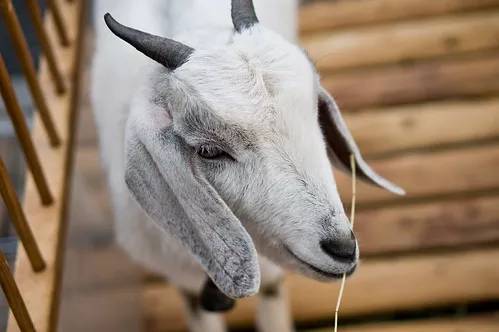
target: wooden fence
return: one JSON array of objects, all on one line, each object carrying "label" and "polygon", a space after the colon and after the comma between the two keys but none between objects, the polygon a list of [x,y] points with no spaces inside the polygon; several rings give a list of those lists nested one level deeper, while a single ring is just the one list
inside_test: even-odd
[{"label": "wooden fence", "polygon": [[0,283],[13,314],[8,323],[8,331],[52,331],[56,329],[65,229],[65,210],[70,188],[68,179],[71,173],[71,163],[73,136],[76,117],[80,64],[79,52],[82,41],[82,28],[85,17],[86,1],[47,1],[49,10],[43,17],[37,0],[25,0],[43,55],[37,73],[12,0],[0,0],[1,20],[9,32],[10,40],[21,66],[37,111],[35,116],[33,131],[29,131],[4,62],[0,55],[0,91],[9,116],[25,156],[29,171],[22,205],[14,189],[4,164],[0,161],[0,192],[24,249],[18,251],[15,266],[9,267],[4,257],[0,253]]}]

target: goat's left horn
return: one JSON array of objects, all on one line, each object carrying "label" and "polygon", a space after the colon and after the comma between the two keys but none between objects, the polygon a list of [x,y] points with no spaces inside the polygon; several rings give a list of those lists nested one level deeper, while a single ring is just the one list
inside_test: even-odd
[{"label": "goat's left horn", "polygon": [[173,70],[179,67],[187,61],[189,57],[194,51],[194,49],[181,43],[170,39],[149,34],[123,25],[118,22],[107,12],[104,17],[105,22],[108,27],[116,36],[130,44],[145,55],[163,65],[171,70]]},{"label": "goat's left horn", "polygon": [[232,0],[232,4],[231,13],[233,24],[236,31],[240,33],[242,30],[247,29],[259,22],[255,12],[254,6],[252,0]]}]

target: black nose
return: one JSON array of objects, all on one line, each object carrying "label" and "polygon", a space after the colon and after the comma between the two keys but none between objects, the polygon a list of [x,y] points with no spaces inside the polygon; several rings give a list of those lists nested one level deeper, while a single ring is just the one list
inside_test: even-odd
[{"label": "black nose", "polygon": [[356,251],[357,249],[355,237],[352,235],[351,237],[336,239],[330,239],[321,241],[320,245],[323,251],[334,259],[338,261],[352,263],[356,258]]}]

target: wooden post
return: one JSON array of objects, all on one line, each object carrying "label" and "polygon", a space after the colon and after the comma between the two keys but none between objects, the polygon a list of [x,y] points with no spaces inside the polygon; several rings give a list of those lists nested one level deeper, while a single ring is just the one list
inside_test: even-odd
[{"label": "wooden post", "polygon": [[60,42],[64,47],[69,46],[70,42],[68,36],[63,18],[60,10],[55,0],[47,0],[47,4],[51,12],[56,29],[57,34],[59,38]]},{"label": "wooden post", "polygon": [[25,39],[11,0],[0,0],[0,10],[8,30],[11,36],[17,55],[21,62],[22,67],[26,77],[27,82],[43,123],[47,132],[51,145],[55,147],[60,144],[60,140],[50,114],[47,104],[36,75],[36,71],[34,65],[27,43]]},{"label": "wooden post", "polygon": [[15,228],[18,236],[22,243],[32,266],[33,270],[37,272],[43,270],[46,266],[36,242],[33,236],[31,229],[28,224],[25,216],[7,172],[7,170],[1,158],[0,159],[0,193],[6,206]]},{"label": "wooden post", "polygon": [[32,141],[29,130],[21,109],[15,95],[15,92],[11,84],[9,76],[2,56],[0,54],[0,92],[4,101],[5,106],[24,152],[25,157],[29,168],[32,174],[40,196],[43,205],[49,205],[54,201],[48,185],[37,154]]},{"label": "wooden post", "polygon": [[38,38],[44,54],[47,60],[49,71],[53,79],[57,92],[61,94],[66,92],[66,87],[59,68],[56,61],[54,52],[49,40],[47,34],[43,25],[42,16],[41,10],[37,0],[25,0],[34,25],[36,33]]},{"label": "wooden post", "polygon": [[26,332],[36,331],[23,299],[21,295],[14,279],[11,272],[4,254],[0,251],[0,283],[10,308],[16,320],[21,331]]}]

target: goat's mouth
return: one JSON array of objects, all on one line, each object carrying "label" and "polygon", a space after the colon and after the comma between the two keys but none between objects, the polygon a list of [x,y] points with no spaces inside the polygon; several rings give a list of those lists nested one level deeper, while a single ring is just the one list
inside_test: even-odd
[{"label": "goat's mouth", "polygon": [[338,279],[342,278],[344,274],[348,276],[352,275],[355,271],[357,266],[357,264],[356,264],[347,271],[343,273],[337,273],[325,271],[315,266],[308,263],[296,255],[291,249],[284,245],[284,247],[289,254],[297,261],[299,262],[299,264],[314,272],[322,277],[329,279]]}]

